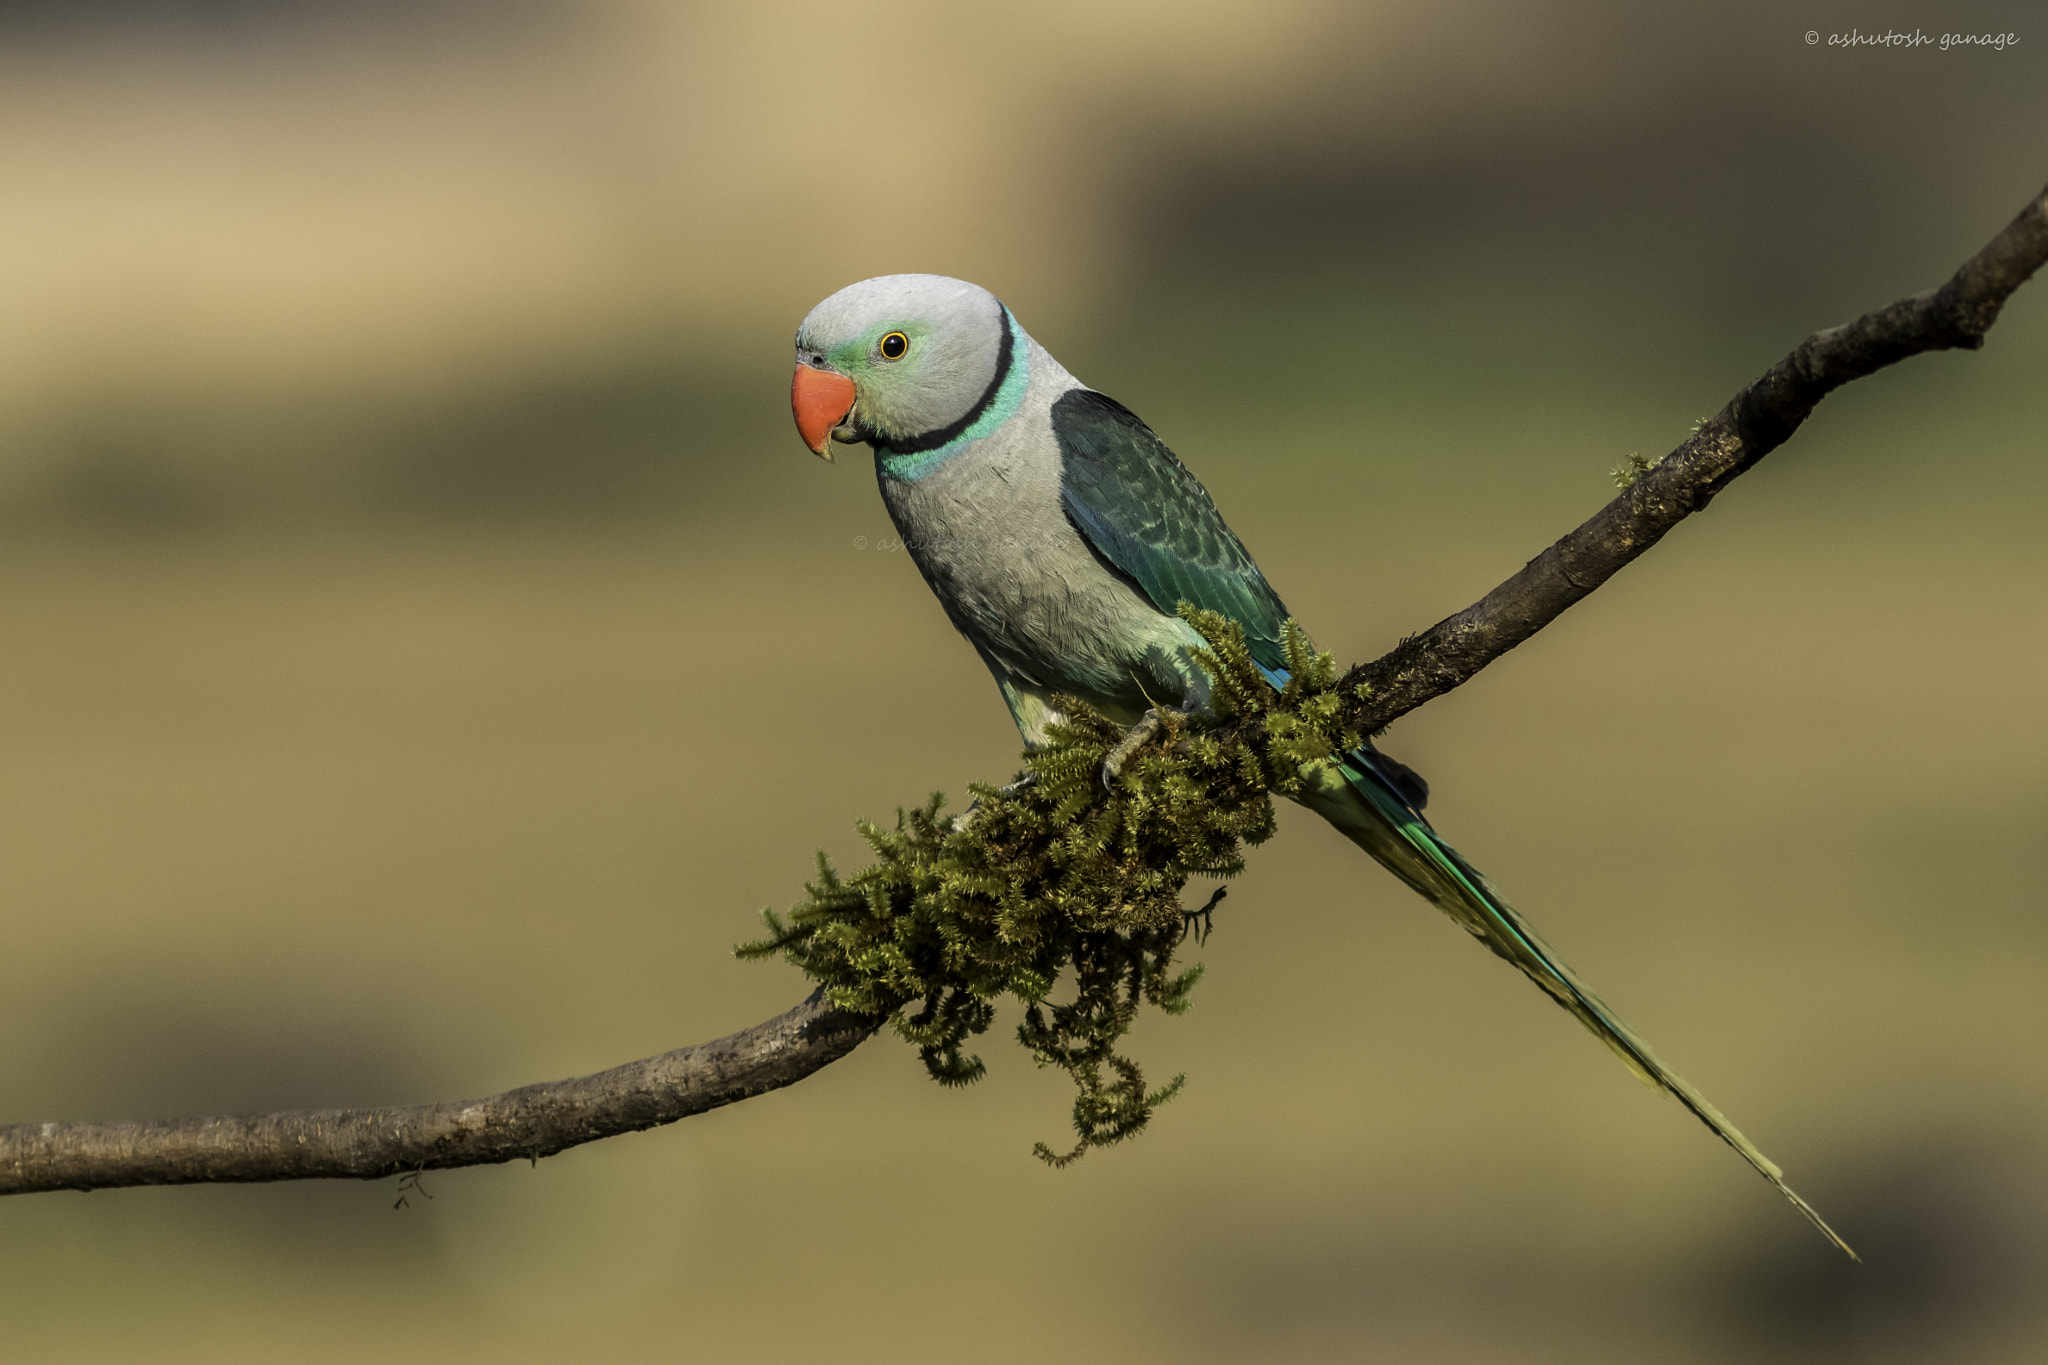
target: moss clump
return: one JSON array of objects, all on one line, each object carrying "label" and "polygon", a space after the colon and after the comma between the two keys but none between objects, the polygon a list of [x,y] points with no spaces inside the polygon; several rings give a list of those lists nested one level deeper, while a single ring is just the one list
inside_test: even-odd
[{"label": "moss clump", "polygon": [[1174,953],[1221,895],[1191,914],[1179,899],[1189,875],[1232,876],[1243,867],[1242,851],[1274,833],[1271,793],[1297,790],[1301,766],[1357,745],[1357,736],[1342,733],[1334,667],[1290,621],[1284,631],[1291,681],[1276,694],[1252,661],[1240,630],[1224,617],[1182,609],[1211,645],[1197,656],[1212,676],[1217,725],[1201,731],[1173,713],[1106,790],[1098,774],[1123,730],[1072,699],[1045,747],[1025,755],[1025,776],[1007,788],[976,786],[966,815],[947,819],[941,794],[899,815],[893,830],[864,821],[859,827],[879,862],[848,878],[839,877],[821,853],[807,899],[785,918],[767,911],[768,937],[737,949],[742,958],[780,954],[825,987],[834,1005],[886,1016],[943,1085],[971,1084],[986,1068],[964,1046],[990,1026],[999,997],[1012,995],[1026,1007],[1017,1037],[1039,1064],[1066,1069],[1078,1087],[1072,1116],[1079,1143],[1062,1153],[1038,1143],[1037,1154],[1056,1166],[1138,1132],[1185,1078],[1150,1090],[1137,1063],[1116,1050],[1146,1003],[1174,1015],[1186,1010],[1201,966],[1175,970]]},{"label": "moss clump", "polygon": [[1654,460],[1645,457],[1638,452],[1631,452],[1625,461],[1609,472],[1618,488],[1624,491],[1630,488],[1659,463],[1661,459]]}]

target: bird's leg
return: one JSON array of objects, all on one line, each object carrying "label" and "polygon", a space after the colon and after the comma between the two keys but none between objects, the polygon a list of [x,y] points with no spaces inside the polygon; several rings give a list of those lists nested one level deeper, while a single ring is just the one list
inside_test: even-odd
[{"label": "bird's leg", "polygon": [[1136,752],[1157,733],[1163,723],[1161,708],[1154,707],[1147,710],[1107,755],[1100,771],[1101,780],[1105,788],[1111,788],[1125,766]]}]

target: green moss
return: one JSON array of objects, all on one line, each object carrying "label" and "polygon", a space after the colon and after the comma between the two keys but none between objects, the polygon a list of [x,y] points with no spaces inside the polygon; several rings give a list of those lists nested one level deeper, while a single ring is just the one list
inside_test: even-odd
[{"label": "green moss", "polygon": [[1625,490],[1631,487],[1646,473],[1660,461],[1646,458],[1638,452],[1631,452],[1624,463],[1609,471],[1618,488]]},{"label": "green moss", "polygon": [[1200,731],[1173,713],[1106,790],[1100,767],[1124,732],[1080,702],[1064,699],[1068,722],[1054,728],[1047,746],[1025,754],[1025,777],[1005,789],[977,785],[967,814],[949,820],[941,794],[899,815],[893,829],[863,821],[859,828],[879,861],[851,877],[841,878],[821,853],[807,899],[784,918],[768,911],[768,937],[737,949],[742,958],[781,955],[821,984],[841,1008],[887,1016],[942,1085],[978,1081],[986,1067],[966,1046],[991,1025],[999,998],[1011,995],[1025,1007],[1017,1038],[1040,1065],[1063,1068],[1075,1080],[1074,1147],[1060,1152],[1038,1143],[1037,1155],[1057,1166],[1138,1132],[1185,1078],[1150,1089],[1138,1064],[1117,1050],[1146,1004],[1173,1015],[1185,1011],[1202,966],[1177,968],[1175,954],[1223,893],[1190,914],[1180,897],[1191,874],[1230,877],[1243,868],[1243,850],[1272,836],[1272,794],[1296,790],[1301,766],[1358,743],[1341,729],[1334,665],[1289,621],[1285,641],[1292,681],[1277,695],[1254,666],[1238,627],[1216,614],[1182,610],[1211,645],[1198,657],[1213,677],[1215,723]]}]

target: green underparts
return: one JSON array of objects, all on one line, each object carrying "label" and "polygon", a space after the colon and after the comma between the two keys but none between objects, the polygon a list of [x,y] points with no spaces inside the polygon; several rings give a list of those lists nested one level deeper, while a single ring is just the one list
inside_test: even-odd
[{"label": "green underparts", "polygon": [[1343,731],[1335,668],[1290,620],[1282,632],[1290,682],[1278,693],[1264,680],[1237,626],[1220,615],[1183,608],[1182,614],[1210,643],[1197,657],[1212,676],[1214,719],[1199,730],[1172,713],[1106,791],[1099,772],[1124,732],[1083,704],[1064,699],[1069,721],[1053,728],[1048,745],[1025,755],[1025,779],[1004,789],[978,785],[965,815],[945,817],[943,795],[898,815],[894,828],[858,826],[879,861],[850,877],[839,877],[821,852],[807,898],[785,917],[766,911],[768,937],[737,949],[741,958],[784,957],[825,988],[837,1007],[887,1017],[942,1085],[968,1085],[986,1072],[966,1045],[989,1028],[1005,995],[1022,1006],[1017,1038],[1038,1064],[1066,1070],[1077,1088],[1071,1117],[1079,1142],[1063,1152],[1038,1143],[1035,1153],[1056,1167],[1139,1132],[1185,1078],[1151,1089],[1137,1063],[1119,1050],[1146,1004],[1172,1015],[1185,1011],[1202,966],[1179,966],[1175,956],[1191,935],[1202,940],[1221,890],[1192,912],[1181,897],[1191,875],[1227,878],[1242,870],[1244,847],[1261,843],[1275,831],[1271,797],[1300,789],[1303,768],[1356,746],[1360,737]]}]

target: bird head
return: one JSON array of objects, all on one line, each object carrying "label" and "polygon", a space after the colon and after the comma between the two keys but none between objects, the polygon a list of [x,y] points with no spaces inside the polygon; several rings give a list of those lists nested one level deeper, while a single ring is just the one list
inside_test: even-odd
[{"label": "bird head", "polygon": [[909,274],[872,278],[844,288],[817,305],[798,328],[791,402],[800,437],[815,454],[830,460],[829,442],[900,443],[947,427],[972,411],[995,379],[1008,330],[1002,305],[989,292],[966,282],[935,275]]}]

